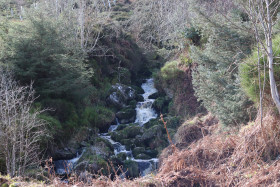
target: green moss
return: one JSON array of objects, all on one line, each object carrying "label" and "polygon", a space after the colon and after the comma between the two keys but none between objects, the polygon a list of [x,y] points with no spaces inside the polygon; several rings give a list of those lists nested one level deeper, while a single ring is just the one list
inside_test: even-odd
[{"label": "green moss", "polygon": [[115,115],[113,111],[103,106],[96,106],[92,107],[86,107],[82,115],[82,119],[81,120],[83,125],[94,127],[95,127],[101,130],[106,129],[106,125],[108,127],[115,119]]},{"label": "green moss", "polygon": [[138,163],[134,161],[130,160],[126,160],[124,163],[124,167],[123,171],[126,172],[126,176],[129,178],[134,178],[139,177],[140,172],[139,174],[139,172]]}]

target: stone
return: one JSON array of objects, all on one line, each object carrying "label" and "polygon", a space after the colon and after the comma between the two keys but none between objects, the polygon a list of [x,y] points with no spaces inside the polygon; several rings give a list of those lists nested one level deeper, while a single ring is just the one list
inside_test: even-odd
[{"label": "stone", "polygon": [[124,162],[123,171],[124,171],[127,178],[134,178],[139,177],[140,174],[138,164],[137,162],[131,160],[127,160]]},{"label": "stone", "polygon": [[59,149],[55,150],[54,154],[52,154],[53,161],[54,160],[68,160],[73,158],[76,157],[76,151],[72,152],[74,151],[67,148],[63,148],[65,149]]},{"label": "stone", "polygon": [[121,124],[124,124],[134,122],[136,118],[136,113],[135,109],[130,108],[127,108],[123,109],[120,111],[116,113],[116,116]]},{"label": "stone", "polygon": [[135,99],[137,94],[135,90],[129,86],[128,86],[121,84],[118,83],[112,86],[110,95],[107,98],[107,103],[116,107],[119,108],[125,107],[129,102],[130,101]]},{"label": "stone", "polygon": [[145,152],[145,148],[143,147],[135,147],[132,152],[133,156],[135,157],[140,154]]},{"label": "stone", "polygon": [[139,154],[135,157],[135,159],[139,159],[148,160],[152,158],[152,157],[149,156],[143,153]]}]

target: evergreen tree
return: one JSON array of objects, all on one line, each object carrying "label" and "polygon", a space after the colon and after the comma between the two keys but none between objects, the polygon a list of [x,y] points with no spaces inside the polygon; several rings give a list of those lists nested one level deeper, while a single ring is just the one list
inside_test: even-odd
[{"label": "evergreen tree", "polygon": [[59,23],[52,20],[41,14],[33,17],[30,16],[28,20],[21,23],[13,23],[10,27],[7,32],[2,35],[5,43],[8,55],[6,55],[6,59],[2,59],[6,64],[10,63],[15,73],[16,78],[24,85],[28,84],[32,81],[34,81],[34,86],[37,92],[41,97],[39,98],[50,97],[71,97],[71,94],[78,90],[89,86],[89,79],[91,75],[91,71],[88,70],[84,63],[84,57],[82,53],[77,53],[75,46],[68,47],[63,44],[63,35],[67,35],[67,33],[58,33]]},{"label": "evergreen tree", "polygon": [[198,16],[199,25],[203,25],[202,34],[203,37],[208,36],[207,41],[202,48],[192,47],[192,57],[194,62],[198,64],[196,71],[193,71],[193,82],[197,97],[201,100],[206,109],[219,118],[224,125],[236,125],[241,123],[247,121],[250,115],[248,115],[248,109],[251,105],[251,103],[247,98],[241,89],[238,77],[238,65],[242,59],[251,52],[251,46],[254,40],[252,35],[242,29],[247,27],[249,22],[242,22],[242,18],[232,14],[227,19],[223,16],[217,14],[209,17],[206,16],[200,12]]}]

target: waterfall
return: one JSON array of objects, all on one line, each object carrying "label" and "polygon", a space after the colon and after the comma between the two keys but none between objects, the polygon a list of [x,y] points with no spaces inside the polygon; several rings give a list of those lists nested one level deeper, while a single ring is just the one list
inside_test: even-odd
[{"label": "waterfall", "polygon": [[[138,102],[136,106],[136,117],[135,124],[136,122],[139,126],[143,126],[145,123],[149,122],[149,120],[157,118],[157,114],[156,113],[152,107],[152,105],[155,100],[156,99],[149,99],[149,96],[157,92],[157,91],[154,86],[154,81],[151,77],[151,79],[147,79],[146,82],[141,85],[142,89],[144,90],[144,94],[142,94],[144,101],[142,102]],[[158,160],[157,158],[153,158],[148,160],[140,159],[134,159],[131,150],[126,150],[125,146],[118,142],[113,141],[108,133],[103,133],[98,136],[107,140],[113,145],[114,149],[114,154],[116,155],[120,153],[126,153],[128,159],[132,160],[138,163],[138,167],[140,171],[140,176],[144,176],[153,172],[158,168]],[[110,129],[109,127],[109,132],[112,132],[116,130],[119,125],[119,123],[117,119],[116,120],[116,125],[111,125]]]}]

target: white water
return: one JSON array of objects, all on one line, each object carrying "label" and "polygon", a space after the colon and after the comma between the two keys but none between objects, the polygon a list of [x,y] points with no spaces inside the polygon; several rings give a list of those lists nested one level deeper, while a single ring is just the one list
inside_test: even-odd
[{"label": "white water", "polygon": [[84,149],[81,154],[78,154],[77,152],[77,156],[75,158],[68,160],[60,160],[54,161],[54,164],[56,168],[55,172],[60,175],[69,174],[73,170],[74,166],[82,156],[84,152]]},{"label": "white water", "polygon": [[[149,121],[149,120],[157,118],[157,114],[156,113],[152,107],[152,105],[155,100],[156,99],[149,99],[148,97],[153,94],[157,92],[157,91],[154,86],[154,82],[153,79],[147,79],[145,83],[143,83],[141,87],[143,88],[144,92],[143,96],[144,100],[143,102],[138,102],[136,106],[136,118],[135,123],[137,123],[141,126]],[[99,134],[99,136],[107,140],[113,145],[114,149],[114,154],[116,155],[120,153],[126,153],[128,159],[132,160],[138,163],[138,165],[140,172],[141,176],[144,176],[153,172],[157,169],[158,160],[157,158],[153,158],[148,160],[138,159],[134,159],[131,150],[126,150],[125,146],[118,142],[113,141],[108,133],[101,133],[103,134]],[[119,124],[117,120],[117,125],[111,125],[110,129],[109,127],[109,132],[112,132],[116,130]]]},{"label": "white water", "polygon": [[[152,105],[154,101],[154,99],[149,99],[148,97],[158,91],[155,89],[153,79],[147,79],[145,83],[143,83],[141,87],[143,88],[144,92],[145,93],[141,95],[145,98],[143,102],[138,102],[136,106],[136,118],[135,123],[137,123],[141,126],[149,121],[149,120],[157,118],[157,113],[153,110]],[[127,157],[127,161],[129,159],[134,161],[138,163],[138,165],[140,172],[141,176],[144,176],[153,172],[157,169],[158,160],[157,158],[153,158],[148,160],[138,159],[134,159],[131,150],[126,150],[125,146],[118,142],[113,141],[108,133],[103,133],[98,135],[101,137],[107,140],[113,145],[114,149],[114,154],[116,155],[120,153],[126,153]],[[64,174],[70,174],[73,169],[75,165],[81,157],[84,151],[79,155],[77,153],[77,157],[74,158],[69,160],[61,160],[55,161],[56,171],[56,173],[63,175]],[[108,131],[111,132],[115,131],[119,125],[118,119],[117,121],[116,119],[116,125],[111,125]]]},{"label": "white water", "polygon": [[144,97],[144,101],[142,102],[138,102],[136,108],[136,118],[135,123],[137,123],[142,126],[144,124],[148,122],[149,120],[157,118],[157,114],[156,113],[152,107],[152,105],[155,100],[153,99],[149,99],[148,97],[153,94],[157,92],[157,91],[154,86],[154,82],[153,79],[146,79],[148,80],[144,83],[143,83],[141,87],[143,88],[144,92],[145,93],[141,95]]}]

